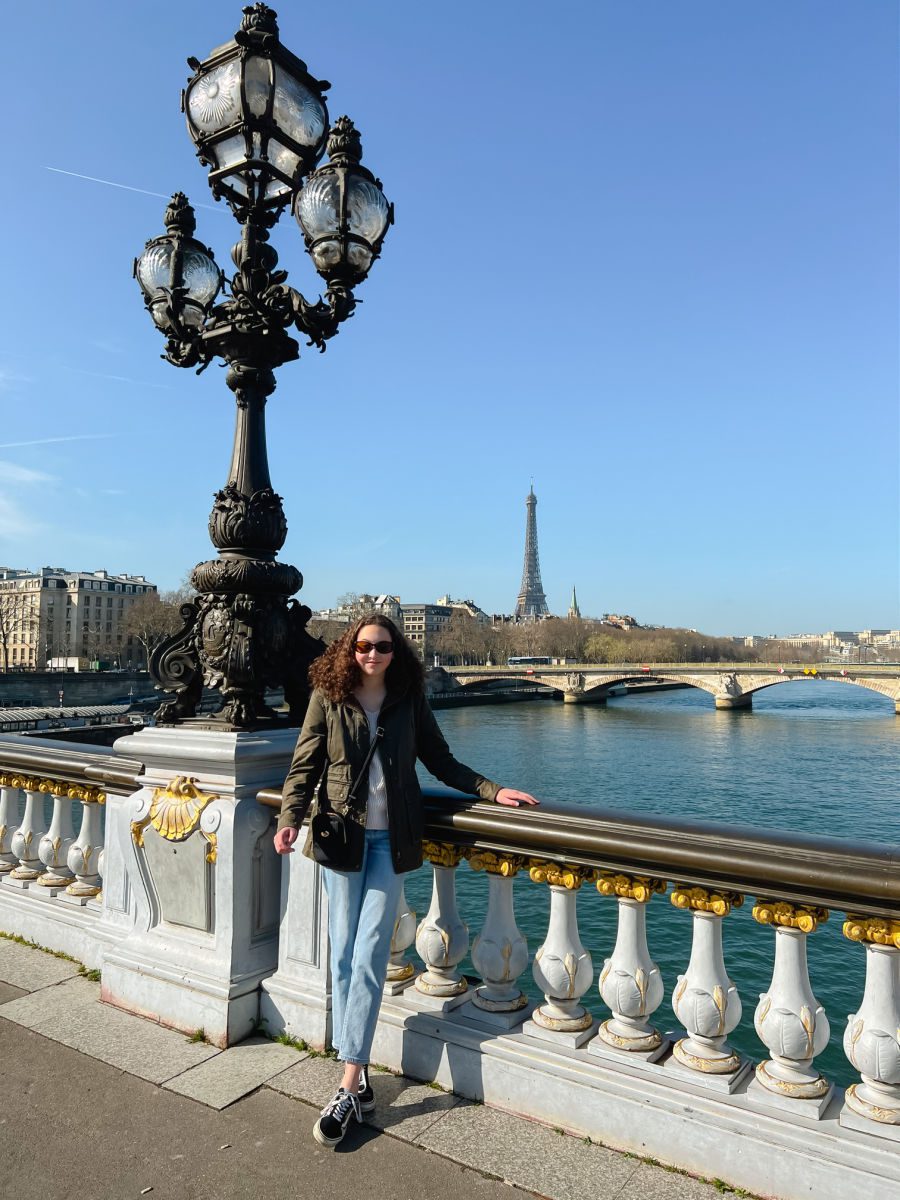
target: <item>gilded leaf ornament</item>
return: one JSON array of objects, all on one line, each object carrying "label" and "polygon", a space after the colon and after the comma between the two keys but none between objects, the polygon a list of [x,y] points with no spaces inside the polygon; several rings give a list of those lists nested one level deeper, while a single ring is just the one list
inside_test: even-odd
[{"label": "gilded leaf ornament", "polygon": [[808,934],[814,932],[820,924],[828,919],[829,913],[827,909],[815,906],[797,905],[784,901],[758,898],[752,912],[753,919],[762,924],[785,928],[794,928]]},{"label": "gilded leaf ornament", "polygon": [[433,865],[451,868],[457,867],[464,856],[463,848],[445,843],[441,843],[425,840],[423,844],[423,856],[429,860]]},{"label": "gilded leaf ornament", "polygon": [[739,893],[725,890],[715,891],[701,887],[681,884],[675,886],[670,898],[672,904],[676,907],[697,912],[707,912],[722,917],[728,915],[732,908],[740,907],[744,902],[744,897]]},{"label": "gilded leaf ornament", "polygon": [[[178,776],[164,788],[155,788],[146,818],[131,823],[132,836],[137,846],[142,846],[144,829],[149,825],[168,841],[177,842],[185,841],[199,826],[201,816],[207,805],[218,798],[215,794],[202,793],[197,788],[193,777]],[[216,853],[215,834],[205,838],[210,844],[210,849],[207,853],[207,861],[214,862]]]},{"label": "gilded leaf ornament", "polygon": [[665,893],[667,886],[666,881],[658,878],[624,874],[601,873],[596,882],[597,891],[603,895],[634,900],[640,903],[647,903],[653,895]]},{"label": "gilded leaf ornament", "polygon": [[879,917],[848,914],[842,929],[844,936],[853,941],[870,944],[900,948],[900,921]]},{"label": "gilded leaf ornament", "polygon": [[532,858],[529,862],[529,874],[532,881],[565,888],[569,890],[578,890],[585,881],[593,879],[595,874],[593,868],[579,866],[563,865]]}]

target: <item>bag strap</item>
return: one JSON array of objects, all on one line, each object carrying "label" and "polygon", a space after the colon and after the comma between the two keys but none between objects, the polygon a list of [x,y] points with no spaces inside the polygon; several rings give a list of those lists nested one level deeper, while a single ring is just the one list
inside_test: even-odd
[{"label": "bag strap", "polygon": [[382,727],[378,725],[374,737],[371,739],[369,748],[359,773],[356,779],[352,785],[348,794],[347,800],[348,806],[356,801],[356,791],[363,777],[366,773],[379,743],[384,735],[384,731]]}]

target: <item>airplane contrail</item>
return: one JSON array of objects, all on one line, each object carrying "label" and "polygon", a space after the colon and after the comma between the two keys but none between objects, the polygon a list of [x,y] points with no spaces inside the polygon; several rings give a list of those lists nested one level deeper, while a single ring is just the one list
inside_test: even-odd
[{"label": "airplane contrail", "polygon": [[93,440],[113,438],[118,435],[109,433],[99,433],[97,434],[87,434],[63,436],[0,444],[0,449],[14,448],[57,443],[71,442],[81,440]]},{"label": "airplane contrail", "polygon": [[[117,188],[164,199],[169,200],[171,196],[155,192],[133,186],[89,176],[50,166],[44,164],[44,169],[56,173]],[[221,206],[217,207],[203,204],[194,204],[193,207],[221,213],[225,211]]]}]

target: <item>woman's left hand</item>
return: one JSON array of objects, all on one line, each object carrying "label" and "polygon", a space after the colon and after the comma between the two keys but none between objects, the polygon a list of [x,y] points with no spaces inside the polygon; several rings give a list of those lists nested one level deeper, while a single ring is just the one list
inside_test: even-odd
[{"label": "woman's left hand", "polygon": [[529,793],[506,787],[502,787],[498,792],[495,798],[495,802],[500,805],[516,807],[519,806],[531,806],[538,805],[539,801]]}]

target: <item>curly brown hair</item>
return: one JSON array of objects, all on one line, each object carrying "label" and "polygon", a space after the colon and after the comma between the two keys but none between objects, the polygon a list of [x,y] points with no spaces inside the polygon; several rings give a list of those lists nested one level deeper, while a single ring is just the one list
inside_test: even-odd
[{"label": "curly brown hair", "polygon": [[355,660],[354,645],[361,629],[368,625],[374,625],[384,629],[389,633],[394,645],[394,654],[385,674],[385,683],[388,691],[401,691],[407,688],[420,695],[424,690],[424,668],[415,651],[393,621],[381,613],[370,613],[361,617],[317,659],[312,664],[309,670],[309,681],[335,703],[348,698],[362,681],[362,675]]}]

